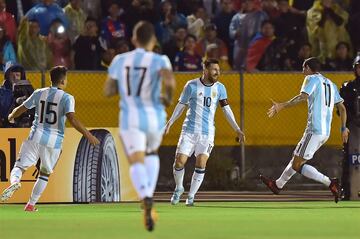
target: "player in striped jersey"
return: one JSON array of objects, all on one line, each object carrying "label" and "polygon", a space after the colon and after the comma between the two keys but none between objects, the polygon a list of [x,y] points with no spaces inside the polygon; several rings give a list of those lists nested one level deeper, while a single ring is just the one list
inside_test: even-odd
[{"label": "player in striped jersey", "polygon": [[190,156],[194,153],[196,158],[195,169],[192,178],[190,190],[186,202],[186,206],[193,206],[195,195],[200,187],[204,177],[206,164],[214,144],[215,129],[214,122],[214,118],[216,109],[219,103],[225,115],[232,128],[236,131],[239,142],[243,142],[245,137],[235,120],[234,115],[227,101],[227,93],[224,85],[218,81],[220,74],[219,62],[215,59],[209,59],[204,61],[203,66],[203,75],[200,77],[187,82],[171,117],[166,126],[166,133],[168,133],[171,126],[181,115],[187,105],[188,108],[177,147],[173,171],[176,187],[170,202],[174,205],[178,203],[184,190],[183,183],[184,171],[184,166]]},{"label": "player in striped jersey", "polygon": [[[120,125],[120,136],[126,151],[130,165],[130,177],[140,199],[142,200],[144,209],[144,220],[146,229],[150,231],[154,229],[155,218],[152,198],[156,186],[159,170],[159,158],[157,152],[162,140],[163,132],[166,120],[166,113],[163,106],[171,104],[172,94],[175,85],[175,81],[170,62],[167,56],[157,54],[152,51],[156,43],[155,31],[153,26],[150,22],[141,21],[133,28],[133,37],[132,41],[136,48],[135,50],[118,55],[114,58],[108,70],[109,76],[105,84],[104,92],[106,96],[120,94],[120,113],[119,117]],[[162,96],[162,83],[165,88],[164,94]]]},{"label": "player in striped jersey", "polygon": [[91,134],[75,117],[75,104],[74,97],[64,91],[67,85],[66,68],[62,66],[58,66],[51,69],[50,73],[51,81],[51,87],[48,87],[36,90],[23,104],[14,109],[8,117],[9,122],[18,117],[29,109],[35,108],[35,118],[32,125],[28,139],[23,142],[19,153],[19,157],[15,163],[14,167],[11,172],[10,179],[11,185],[1,194],[1,201],[5,201],[11,197],[15,191],[21,187],[21,178],[24,172],[30,167],[36,164],[39,158],[41,162],[39,176],[35,184],[30,198],[24,209],[26,211],[36,211],[38,210],[34,207],[47,185],[49,177],[58,161],[61,151],[64,134],[66,117],[74,128],[84,135],[93,145],[99,144],[98,139]]},{"label": "player in striped jersey", "polygon": [[273,106],[268,110],[268,116],[272,117],[284,109],[290,107],[307,100],[308,104],[308,116],[307,125],[303,136],[294,151],[292,159],[287,166],[280,177],[275,181],[260,174],[260,178],[269,189],[277,195],[280,191],[293,175],[297,172],[309,178],[324,184],[329,187],[335,198],[335,202],[338,202],[341,192],[337,178],[331,179],[321,173],[315,168],[307,163],[313,156],[316,151],[326,142],[330,135],[332,116],[334,105],[340,113],[342,139],[343,143],[347,143],[349,131],[346,127],[346,110],[337,88],[335,84],[318,72],[321,64],[317,58],[313,57],[304,61],[303,66],[303,72],[306,76],[299,94],[289,101],[282,103],[273,102]]}]

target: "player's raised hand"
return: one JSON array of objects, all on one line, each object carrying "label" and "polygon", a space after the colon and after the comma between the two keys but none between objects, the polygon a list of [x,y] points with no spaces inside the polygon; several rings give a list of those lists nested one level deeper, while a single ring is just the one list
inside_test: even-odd
[{"label": "player's raised hand", "polygon": [[240,129],[237,133],[236,141],[240,143],[244,143],[245,141],[245,135]]},{"label": "player's raised hand", "polygon": [[275,100],[269,99],[271,100],[273,104],[271,108],[268,110],[267,114],[270,119],[272,117],[276,114],[283,108],[281,104],[274,101]]},{"label": "player's raised hand", "polygon": [[350,132],[348,128],[345,128],[342,132],[342,141],[343,143],[347,143],[348,141],[349,134]]}]

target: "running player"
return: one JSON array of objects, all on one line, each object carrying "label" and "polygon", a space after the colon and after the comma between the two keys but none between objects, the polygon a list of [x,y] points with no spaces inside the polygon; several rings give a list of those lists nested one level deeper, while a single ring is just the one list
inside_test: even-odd
[{"label": "running player", "polygon": [[234,115],[227,101],[227,93],[224,85],[218,81],[220,74],[219,62],[215,59],[206,59],[203,64],[203,75],[200,77],[187,82],[171,117],[166,126],[166,133],[168,133],[171,126],[181,115],[187,105],[188,108],[177,147],[173,171],[176,186],[170,202],[174,205],[178,203],[184,191],[183,183],[184,173],[184,167],[189,157],[194,153],[196,158],[195,169],[192,178],[191,185],[186,202],[187,206],[194,206],[194,198],[204,178],[206,165],[208,159],[214,144],[215,129],[214,122],[215,111],[219,103],[228,121],[237,134],[237,138],[239,142],[245,141],[245,136],[236,122]]},{"label": "running player", "polygon": [[303,64],[303,72],[306,76],[299,94],[287,102],[279,103],[273,101],[273,105],[268,112],[268,117],[273,117],[282,110],[300,103],[306,100],[308,101],[308,115],[307,126],[303,136],[294,151],[292,159],[287,166],[280,177],[275,181],[260,174],[260,178],[265,185],[275,194],[279,194],[280,191],[284,186],[296,172],[300,173],[306,177],[322,183],[327,186],[335,197],[335,202],[338,202],[340,195],[340,186],[337,178],[331,179],[321,173],[315,168],[307,163],[308,160],[312,159],[314,154],[327,140],[330,134],[333,108],[336,106],[340,114],[342,139],[343,143],[347,143],[349,131],[346,127],[346,110],[337,88],[335,84],[319,73],[320,67],[320,63],[317,58],[313,57],[305,60]]},{"label": "running player", "polygon": [[81,133],[93,145],[99,144],[99,140],[90,133],[75,117],[75,104],[74,97],[64,91],[67,84],[67,69],[62,66],[56,66],[50,70],[51,83],[51,87],[44,88],[36,90],[23,104],[14,109],[8,117],[9,123],[28,110],[35,107],[35,118],[28,139],[23,142],[19,153],[19,157],[11,171],[10,180],[11,185],[2,192],[1,201],[5,201],[11,197],[15,191],[21,187],[21,178],[24,172],[30,167],[36,164],[39,158],[41,162],[39,176],[36,181],[30,198],[24,209],[26,211],[37,211],[35,206],[47,185],[49,177],[58,161],[61,151],[64,134],[66,117],[73,127]]},{"label": "running player", "polygon": [[[162,140],[163,132],[166,120],[166,113],[163,106],[171,103],[173,91],[175,87],[175,81],[170,62],[167,56],[160,55],[152,52],[156,42],[154,27],[149,22],[141,21],[134,27],[132,41],[136,48],[135,50],[115,56],[108,70],[109,75],[104,88],[105,96],[120,95],[120,107],[121,109],[119,117],[120,137],[125,148],[130,166],[130,177],[139,197],[143,202],[145,228],[150,231],[154,230],[155,216],[155,212],[153,209],[153,194],[156,186],[159,170],[159,158],[157,152],[159,146]],[[164,95],[161,94],[162,82],[165,88]]]}]

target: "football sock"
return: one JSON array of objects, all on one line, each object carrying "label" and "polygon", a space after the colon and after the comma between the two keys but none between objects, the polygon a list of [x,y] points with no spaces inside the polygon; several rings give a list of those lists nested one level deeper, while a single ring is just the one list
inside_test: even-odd
[{"label": "football sock", "polygon": [[174,178],[176,186],[175,190],[181,188],[183,188],[183,182],[185,170],[184,168],[176,168],[174,165],[173,172]]},{"label": "football sock", "polygon": [[200,168],[195,168],[192,178],[190,190],[188,196],[190,197],[194,197],[201,185],[204,178],[205,172],[205,167],[204,169]]},{"label": "football sock", "polygon": [[20,169],[21,168],[15,167],[11,170],[10,179],[10,183],[13,184],[13,183],[20,182],[22,175],[22,170]]},{"label": "football sock", "polygon": [[150,187],[148,186],[149,182],[148,176],[147,174],[145,165],[141,163],[135,163],[131,165],[130,166],[130,177],[136,191],[140,199],[142,199],[146,197],[151,197]]},{"label": "football sock", "polygon": [[31,196],[29,202],[29,204],[34,205],[37,203],[41,195],[45,189],[48,183],[48,179],[50,179],[46,176],[39,176],[37,180],[34,185]]},{"label": "football sock", "polygon": [[149,184],[148,183],[151,194],[151,198],[155,190],[157,182],[159,171],[159,156],[157,155],[147,155],[144,160],[146,171],[148,176]]},{"label": "football sock", "polygon": [[310,165],[304,164],[300,173],[308,178],[312,179],[316,181],[324,184],[327,186],[329,186],[331,182],[329,178],[318,171],[317,169]]},{"label": "football sock", "polygon": [[280,189],[282,189],[284,186],[291,178],[296,172],[292,167],[292,163],[293,161],[292,159],[284,170],[280,177],[276,180],[276,186]]}]

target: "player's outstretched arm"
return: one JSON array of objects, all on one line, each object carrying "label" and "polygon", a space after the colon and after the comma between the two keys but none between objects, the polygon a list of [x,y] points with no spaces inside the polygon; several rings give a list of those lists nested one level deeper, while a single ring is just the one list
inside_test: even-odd
[{"label": "player's outstretched arm", "polygon": [[104,85],[104,90],[103,92],[106,97],[110,97],[115,95],[118,94],[118,90],[117,81],[108,76],[108,77]]},{"label": "player's outstretched arm", "polygon": [[341,123],[341,127],[342,139],[343,143],[347,143],[349,134],[350,132],[348,128],[346,126],[347,117],[346,108],[343,103],[344,102],[339,102],[341,103],[336,104],[337,109],[340,115]]},{"label": "player's outstretched arm", "polygon": [[280,103],[276,102],[271,99],[272,103],[273,103],[272,107],[268,110],[267,115],[268,113],[268,117],[272,117],[276,114],[280,112],[282,109],[290,107],[298,104],[308,99],[308,94],[302,92],[298,95],[294,97],[290,100],[286,102]]},{"label": "player's outstretched arm", "polygon": [[100,141],[94,136],[83,126],[81,122],[76,119],[75,114],[74,112],[70,112],[66,114],[66,116],[72,126],[84,136],[92,145],[96,145],[100,143]]},{"label": "player's outstretched arm", "polygon": [[168,134],[170,129],[170,128],[175,121],[180,117],[186,107],[186,105],[179,102],[176,106],[172,115],[169,120],[166,124],[165,129],[165,134]]},{"label": "player's outstretched arm", "polygon": [[170,104],[171,105],[173,97],[173,93],[175,89],[176,84],[173,72],[169,69],[161,69],[159,73],[161,78],[162,78],[163,82],[164,93],[163,94],[161,97],[162,102],[167,108]]},{"label": "player's outstretched arm", "polygon": [[15,108],[8,116],[8,121],[11,123],[13,123],[14,119],[20,116],[25,112],[28,110],[22,103],[21,105]]},{"label": "player's outstretched arm", "polygon": [[244,142],[245,142],[245,134],[242,132],[235,119],[235,117],[231,108],[228,104],[226,98],[225,100],[221,100],[219,101],[222,108],[223,113],[224,113],[227,120],[233,129],[236,131],[237,135],[236,139],[239,143]]}]

